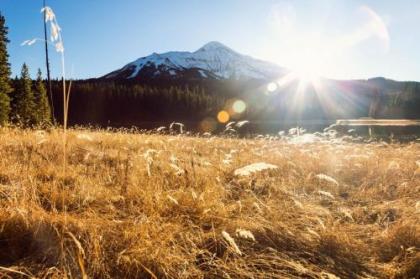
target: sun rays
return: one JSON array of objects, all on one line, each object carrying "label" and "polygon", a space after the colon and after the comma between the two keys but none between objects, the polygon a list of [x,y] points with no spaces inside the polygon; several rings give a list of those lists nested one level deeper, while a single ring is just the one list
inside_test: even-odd
[{"label": "sun rays", "polygon": [[352,71],[354,65],[365,63],[361,59],[370,52],[376,55],[385,55],[390,50],[391,38],[387,23],[387,17],[383,17],[371,7],[365,5],[353,7],[344,15],[339,14],[331,7],[325,8],[326,12],[316,20],[310,19],[300,10],[301,14],[292,6],[287,9],[285,8],[271,21],[272,27],[269,42],[264,50],[266,57],[295,72],[303,80],[310,81],[320,76],[336,78],[349,77],[347,72]]},{"label": "sun rays", "polygon": [[[361,46],[367,44],[377,52],[388,52],[390,45],[390,36],[385,19],[369,6],[363,5],[354,11],[352,24],[338,33],[330,32],[334,28],[325,24],[323,28],[310,26],[309,29],[302,29],[302,26],[298,25],[297,16],[293,10],[287,9],[282,15],[282,19],[292,17],[285,12],[293,12],[293,20],[287,20],[288,26],[286,31],[280,28],[278,36],[284,41],[283,45],[272,51],[278,53],[272,55],[279,58],[278,63],[282,64],[287,63],[290,71],[286,74],[268,83],[265,91],[267,95],[280,94],[284,92],[294,92],[287,95],[287,109],[290,113],[297,114],[304,113],[305,108],[310,107],[314,101],[319,102],[325,114],[333,111],[337,111],[337,107],[342,108],[345,114],[346,109],[341,106],[344,101],[361,108],[362,104],[357,104],[350,93],[338,98],[336,93],[353,91],[337,81],[333,82],[325,78],[333,77],[344,68],[353,66],[350,58],[344,66],[342,56],[352,52],[358,52]],[[286,21],[282,20],[283,26]]]}]

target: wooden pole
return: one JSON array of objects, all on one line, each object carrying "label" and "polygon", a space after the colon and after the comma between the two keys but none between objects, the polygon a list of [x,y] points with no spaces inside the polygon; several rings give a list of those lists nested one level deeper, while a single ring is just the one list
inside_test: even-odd
[{"label": "wooden pole", "polygon": [[50,72],[50,66],[49,59],[47,30],[46,15],[46,9],[45,11],[46,4],[46,0],[43,0],[44,14],[43,20],[44,28],[45,51],[46,63],[47,74],[48,90],[49,101],[50,103],[51,115],[52,121],[54,125],[56,124],[54,110],[54,106],[52,92],[52,86]]}]

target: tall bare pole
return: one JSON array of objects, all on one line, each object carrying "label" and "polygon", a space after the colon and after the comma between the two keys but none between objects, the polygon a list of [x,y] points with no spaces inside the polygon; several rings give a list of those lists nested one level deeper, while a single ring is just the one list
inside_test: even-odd
[{"label": "tall bare pole", "polygon": [[46,8],[45,10],[46,4],[46,0],[43,0],[44,14],[44,18],[43,22],[44,26],[44,35],[45,45],[46,65],[47,72],[48,90],[49,100],[50,104],[52,121],[54,125],[55,123],[54,106],[52,92],[52,86],[50,74],[50,67],[49,58],[47,30],[46,15]]}]

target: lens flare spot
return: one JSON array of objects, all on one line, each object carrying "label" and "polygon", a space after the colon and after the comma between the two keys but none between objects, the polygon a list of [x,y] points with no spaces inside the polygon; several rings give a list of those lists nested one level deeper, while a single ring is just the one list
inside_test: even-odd
[{"label": "lens flare spot", "polygon": [[243,113],[246,109],[247,106],[245,102],[241,100],[237,100],[233,103],[232,108],[234,112],[239,114]]},{"label": "lens flare spot", "polygon": [[278,87],[278,85],[274,82],[272,82],[267,85],[267,89],[270,93],[276,91]]},{"label": "lens flare spot", "polygon": [[230,116],[228,112],[223,110],[218,113],[217,118],[220,123],[226,123],[230,120]]}]

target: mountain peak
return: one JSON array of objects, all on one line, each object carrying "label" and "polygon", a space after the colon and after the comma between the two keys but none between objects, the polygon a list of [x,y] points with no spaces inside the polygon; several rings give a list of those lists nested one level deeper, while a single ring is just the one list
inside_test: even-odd
[{"label": "mountain peak", "polygon": [[225,45],[217,41],[211,41],[206,44],[199,49],[198,48],[197,52],[202,51],[208,51],[212,50],[223,49],[231,51],[234,51]]},{"label": "mountain peak", "polygon": [[203,46],[195,52],[179,51],[175,51],[159,54],[154,53],[146,57],[142,57],[118,70],[106,75],[105,78],[123,78],[127,79],[134,78],[156,78],[163,77],[173,79],[187,76],[193,76],[202,79],[268,79],[277,78],[285,73],[285,69],[269,62],[262,61],[239,53],[219,42],[215,41],[211,41]]}]

